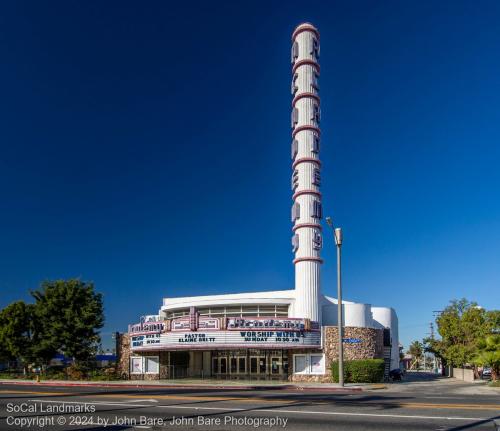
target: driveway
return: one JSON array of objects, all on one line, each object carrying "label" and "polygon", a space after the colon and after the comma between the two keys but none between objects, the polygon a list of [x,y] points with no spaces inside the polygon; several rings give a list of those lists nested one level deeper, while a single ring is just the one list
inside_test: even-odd
[{"label": "driveway", "polygon": [[420,372],[407,372],[402,382],[397,382],[386,384],[387,388],[380,391],[395,393],[402,393],[424,395],[447,398],[454,396],[462,398],[466,398],[476,395],[483,395],[495,397],[500,397],[500,388],[495,388],[488,386],[488,382],[484,381],[479,381],[472,383],[464,382],[454,378],[444,377],[430,373]]}]

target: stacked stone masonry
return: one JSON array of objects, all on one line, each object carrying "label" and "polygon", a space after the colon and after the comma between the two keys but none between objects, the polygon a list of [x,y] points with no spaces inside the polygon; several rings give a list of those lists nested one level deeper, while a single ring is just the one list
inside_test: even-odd
[{"label": "stacked stone masonry", "polygon": [[[373,359],[378,359],[383,358],[383,329],[356,327],[345,327],[343,338],[348,338],[359,339],[360,343],[343,343],[344,360]],[[324,328],[325,375],[303,375],[291,374],[288,379],[295,382],[331,382],[331,375],[330,366],[332,362],[338,360],[338,327],[329,326]],[[305,352],[294,351],[290,354],[297,353],[303,353]]]}]

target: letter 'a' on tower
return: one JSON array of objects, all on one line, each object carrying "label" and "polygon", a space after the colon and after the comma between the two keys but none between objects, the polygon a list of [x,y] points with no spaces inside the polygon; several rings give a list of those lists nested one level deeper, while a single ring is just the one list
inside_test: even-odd
[{"label": "letter 'a' on tower", "polygon": [[292,94],[291,131],[291,147],[292,169],[291,187],[293,194],[292,216],[293,228],[292,247],[294,254],[296,301],[295,317],[307,318],[312,321],[321,322],[320,294],[320,278],[322,238],[321,228],[322,208],[320,188],[321,179],[320,144],[320,115],[319,76],[320,36],[318,30],[310,23],[303,23],[296,27],[292,35],[291,59],[292,69],[291,90]]}]

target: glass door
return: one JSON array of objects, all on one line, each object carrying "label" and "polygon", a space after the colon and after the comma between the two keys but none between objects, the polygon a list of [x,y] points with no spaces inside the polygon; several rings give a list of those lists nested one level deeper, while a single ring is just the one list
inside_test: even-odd
[{"label": "glass door", "polygon": [[267,367],[266,358],[265,356],[261,356],[260,358],[259,356],[259,374],[266,374]]},{"label": "glass door", "polygon": [[237,358],[235,357],[231,357],[229,361],[230,361],[230,372],[232,375],[237,374],[238,370],[237,363]]},{"label": "glass door", "polygon": [[213,357],[215,358],[212,358],[212,375],[217,376],[219,373],[219,368],[218,366],[219,362],[217,357]]},{"label": "glass door", "polygon": [[252,356],[254,357],[250,357],[250,374],[258,374],[259,370],[258,365],[258,359],[260,358]]},{"label": "glass door", "polygon": [[238,357],[238,373],[241,374],[246,374],[246,357]]},{"label": "glass door", "polygon": [[220,373],[222,374],[226,374],[227,372],[227,358],[225,357],[221,357],[220,360]]},{"label": "glass door", "polygon": [[280,359],[277,357],[271,357],[271,374],[275,375],[279,375],[281,372],[281,368]]}]

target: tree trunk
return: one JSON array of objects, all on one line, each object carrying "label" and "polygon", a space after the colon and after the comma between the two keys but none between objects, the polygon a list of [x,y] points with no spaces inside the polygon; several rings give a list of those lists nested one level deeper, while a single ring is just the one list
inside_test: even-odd
[{"label": "tree trunk", "polygon": [[492,368],[491,366],[492,380],[492,381],[496,381],[499,380],[500,374],[500,366],[493,366]]},{"label": "tree trunk", "polygon": [[478,368],[475,364],[473,367],[473,369],[474,379],[477,380],[481,378],[480,374],[479,373]]}]

